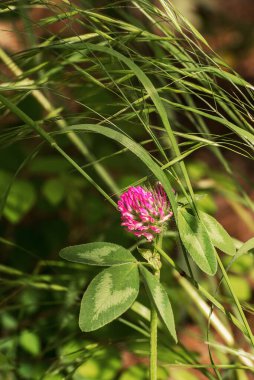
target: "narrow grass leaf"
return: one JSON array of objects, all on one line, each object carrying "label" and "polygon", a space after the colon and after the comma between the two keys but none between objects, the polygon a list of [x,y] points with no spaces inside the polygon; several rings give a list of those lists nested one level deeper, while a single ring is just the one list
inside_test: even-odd
[{"label": "narrow grass leaf", "polygon": [[149,169],[157,178],[161,183],[165,190],[169,198],[173,211],[176,217],[176,205],[175,196],[170,183],[166,175],[163,171],[161,167],[157,164],[146,150],[139,144],[124,134],[106,127],[100,125],[92,124],[82,124],[78,125],[74,125],[64,130],[67,132],[70,130],[98,133],[103,135],[114,140],[119,143],[125,147],[138,157]]},{"label": "narrow grass leaf", "polygon": [[[135,62],[124,55],[113,49],[105,46],[88,43],[76,43],[76,48],[84,49],[90,52],[94,51],[108,54],[118,59],[127,65],[135,74],[144,87],[154,104],[160,117],[171,142],[173,150],[176,156],[181,154],[180,150],[174,135],[169,121],[167,112],[162,100],[157,90],[150,79],[138,65],[134,63]],[[185,165],[183,161],[179,163],[189,191],[192,198],[194,195],[193,190],[190,181]],[[59,48],[61,46],[57,45],[55,47]]]}]

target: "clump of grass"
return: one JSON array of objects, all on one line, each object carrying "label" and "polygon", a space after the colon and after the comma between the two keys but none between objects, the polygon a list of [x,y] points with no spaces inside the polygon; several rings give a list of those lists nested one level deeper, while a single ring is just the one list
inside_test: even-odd
[{"label": "clump of grass", "polygon": [[[211,281],[212,285],[208,290],[202,284],[204,276],[198,272],[180,242],[177,229],[181,228],[177,217],[179,204],[188,206],[193,215],[200,215],[198,188],[188,169],[188,164],[197,151],[207,150],[214,157],[221,173],[232,181],[233,191],[226,195],[239,206],[239,217],[244,223],[251,224],[241,211],[244,206],[253,211],[253,202],[239,182],[239,178],[226,158],[225,152],[240,156],[245,160],[253,160],[253,87],[237,74],[213,52],[199,32],[168,2],[159,0],[157,7],[152,1],[118,1],[101,7],[89,2],[74,4],[67,1],[57,3],[42,1],[25,3],[12,1],[0,5],[0,13],[22,19],[25,26],[23,34],[28,48],[12,55],[0,48],[0,58],[7,71],[1,74],[0,96],[2,119],[6,121],[8,115],[15,116],[15,127],[5,126],[0,133],[1,148],[23,146],[30,155],[24,160],[3,193],[0,210],[4,210],[12,184],[35,156],[52,155],[54,151],[69,163],[67,173],[78,173],[108,201],[114,215],[118,197],[125,187],[156,180],[162,183],[169,199],[176,219],[176,227],[163,248],[156,247],[170,268],[170,284],[174,283],[179,294],[184,290],[196,305],[205,319],[193,318],[207,337],[211,366],[200,363],[191,350],[187,350],[180,343],[177,347],[159,334],[159,349],[166,351],[171,359],[161,358],[162,367],[169,368],[177,363],[180,367],[197,368],[208,378],[214,379],[231,374],[244,378],[243,369],[248,373],[252,371],[254,338],[250,326],[227,273],[234,262],[243,255],[248,255],[253,248],[253,238],[245,245],[238,241],[233,241],[237,251],[226,270],[221,257],[217,257],[220,271]],[[71,319],[75,313],[83,274],[79,265],[71,267],[63,263],[49,261],[45,264],[51,269],[60,266],[68,275],[57,272],[56,277],[35,272],[28,274],[17,272],[8,265],[1,268],[4,277],[4,306],[7,311],[17,306],[9,304],[8,291],[18,304],[15,292],[24,292],[29,286],[39,292],[43,289],[49,291],[55,304],[60,303],[59,315],[69,314]],[[54,342],[50,340],[40,354],[43,359],[51,349],[58,355],[53,364],[47,366],[48,373],[70,376],[84,362],[103,349],[104,344],[101,339],[97,347],[94,337],[84,348],[79,331],[70,329],[67,337],[76,347],[72,364],[62,357],[58,347],[66,341],[60,330],[67,326],[60,326]],[[136,332],[137,346],[132,350],[147,352],[147,347],[138,346],[139,333],[147,339],[147,305],[141,305],[139,301],[132,306],[132,312],[120,321]],[[116,157],[122,164],[121,171],[127,171],[131,161],[138,166],[139,179],[131,179],[121,187],[118,174],[114,175]],[[240,331],[246,344],[246,353],[236,342],[230,326]],[[46,11],[47,16],[34,23],[30,11],[37,8]],[[224,355],[225,363],[218,365],[213,362],[213,352]],[[178,246],[176,258],[167,255],[169,245]],[[72,270],[78,275],[75,284],[71,284]],[[228,287],[221,292],[221,281]],[[183,323],[179,312],[177,323]],[[218,344],[218,333],[224,345]],[[208,182],[214,182],[207,172]],[[66,298],[60,297],[59,293],[66,293]],[[180,197],[176,200],[173,188]],[[97,145],[106,145],[100,151]],[[39,265],[45,265],[44,261],[39,260]],[[35,111],[28,104],[34,104]],[[15,244],[2,240],[6,244]]]}]

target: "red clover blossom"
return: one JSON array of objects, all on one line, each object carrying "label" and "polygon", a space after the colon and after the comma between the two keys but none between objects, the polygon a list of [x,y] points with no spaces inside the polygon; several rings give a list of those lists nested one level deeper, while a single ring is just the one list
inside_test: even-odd
[{"label": "red clover blossom", "polygon": [[118,202],[118,207],[121,213],[122,224],[127,230],[127,231],[132,233],[138,237],[144,236],[148,241],[152,241],[156,235],[162,232],[164,223],[170,218],[171,218],[173,214],[171,210],[170,203],[164,190],[160,183],[155,188],[150,191],[140,186],[130,188],[120,196],[120,200]]}]

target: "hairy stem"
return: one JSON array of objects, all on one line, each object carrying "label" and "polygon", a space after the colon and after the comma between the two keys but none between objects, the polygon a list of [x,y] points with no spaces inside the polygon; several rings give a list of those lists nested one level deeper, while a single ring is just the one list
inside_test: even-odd
[{"label": "hairy stem", "polygon": [[151,304],[151,312],[150,333],[150,380],[157,380],[157,337],[158,319],[157,312],[155,306]]},{"label": "hairy stem", "polygon": [[[158,321],[158,317],[156,308],[152,301],[151,302],[151,308],[150,329],[150,380],[157,380],[157,339]],[[159,259],[155,256],[158,255],[156,247],[154,250],[154,263],[155,261],[154,270],[154,275],[159,278],[160,276],[160,257]],[[162,233],[158,238],[157,242],[157,246],[160,247],[162,246],[162,240],[163,238]]]}]

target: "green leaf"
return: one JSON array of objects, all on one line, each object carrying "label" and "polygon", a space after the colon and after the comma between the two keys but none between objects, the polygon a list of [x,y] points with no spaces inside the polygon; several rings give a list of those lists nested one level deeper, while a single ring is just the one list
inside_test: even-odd
[{"label": "green leaf", "polygon": [[76,262],[89,265],[106,266],[117,265],[136,261],[130,252],[126,249],[116,244],[105,242],[95,242],[91,243],[73,246],[67,247],[61,250],[59,254],[63,258],[69,261]]},{"label": "green leaf", "polygon": [[60,179],[56,178],[57,179],[51,179],[45,182],[45,183],[42,190],[43,194],[48,201],[50,203],[54,206],[58,205],[64,198],[65,194],[65,188],[64,184]]},{"label": "green leaf", "polygon": [[254,249],[254,238],[252,238],[250,239],[243,244],[239,249],[237,253],[237,255],[241,255],[246,253],[251,250]]},{"label": "green leaf", "polygon": [[31,354],[31,355],[35,356],[39,355],[40,351],[40,342],[39,338],[36,334],[31,331],[27,330],[23,330],[20,336],[20,344],[23,348],[25,350]]},{"label": "green leaf", "polygon": [[215,247],[216,247],[225,253],[231,255],[235,255],[236,251],[236,249],[234,245],[233,240],[227,232],[223,227],[215,218],[208,214],[204,212],[200,211],[199,213],[205,227],[209,235],[211,241]]},{"label": "green leaf", "polygon": [[0,352],[0,367],[2,372],[2,376],[4,371],[5,372],[10,371],[14,369],[14,366],[11,364],[10,363],[8,357]]},{"label": "green leaf", "polygon": [[94,278],[88,287],[82,298],[79,319],[79,326],[82,331],[93,331],[107,324],[117,318],[128,309],[129,309],[137,297],[139,289],[139,275],[137,265],[133,263],[128,263],[121,265],[112,267],[104,270]]},{"label": "green leaf", "polygon": [[249,301],[251,298],[251,288],[247,281],[244,277],[240,277],[235,275],[230,275],[229,278],[231,286],[235,294],[240,301]]},{"label": "green leaf", "polygon": [[140,265],[140,271],[144,280],[145,286],[148,293],[157,310],[159,316],[162,321],[163,322],[174,339],[177,343],[177,338],[176,333],[173,313],[172,309],[167,293],[161,284],[159,280],[146,269]]},{"label": "green leaf", "polygon": [[172,370],[170,370],[171,378],[173,378],[175,380],[183,380],[181,379],[188,380],[198,380],[198,376],[197,378],[196,375],[192,373],[190,373],[190,370],[188,370],[184,369],[179,366],[179,368],[175,367],[172,368]]},{"label": "green leaf", "polygon": [[12,223],[17,223],[31,210],[35,203],[36,199],[36,195],[35,190],[32,184],[27,181],[20,180],[15,182],[12,186],[9,192],[3,213],[4,216]]},{"label": "green leaf", "polygon": [[187,212],[185,209],[179,208],[178,211],[178,223],[179,231],[182,242],[186,249],[190,254],[193,259],[200,268],[200,269],[210,275],[214,275],[217,271],[217,267],[216,252],[209,237],[208,233],[206,229],[200,220],[196,217]]}]

